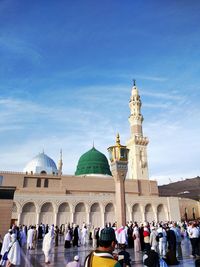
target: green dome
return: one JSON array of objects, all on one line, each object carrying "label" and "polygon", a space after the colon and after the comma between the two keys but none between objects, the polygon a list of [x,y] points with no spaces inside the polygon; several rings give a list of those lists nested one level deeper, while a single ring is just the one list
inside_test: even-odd
[{"label": "green dome", "polygon": [[99,174],[106,175],[112,175],[110,171],[110,167],[109,166],[108,161],[105,155],[100,152],[93,147],[92,149],[83,154],[80,158],[78,162],[77,168],[75,174],[76,175]]}]

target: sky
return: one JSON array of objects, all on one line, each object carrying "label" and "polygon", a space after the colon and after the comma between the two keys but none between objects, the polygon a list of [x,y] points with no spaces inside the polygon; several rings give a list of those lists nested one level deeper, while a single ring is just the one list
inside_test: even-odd
[{"label": "sky", "polygon": [[63,174],[74,174],[79,157],[93,147],[93,141],[96,148],[107,156],[107,148],[115,143],[116,133],[120,133],[122,145],[131,137],[128,119],[130,112],[128,105],[131,93],[132,79],[136,79],[136,83],[142,100],[143,128],[144,135],[149,138],[148,153],[149,174],[151,179],[155,179],[161,184],[198,176],[200,172],[199,154],[200,148],[200,48],[200,2],[195,0],[191,1],[164,1],[156,0],[144,1],[120,0],[82,1],[62,0],[58,1],[46,0],[0,0],[0,156],[0,170],[13,171],[21,171],[34,156],[43,151],[57,163],[61,148],[63,152]]}]

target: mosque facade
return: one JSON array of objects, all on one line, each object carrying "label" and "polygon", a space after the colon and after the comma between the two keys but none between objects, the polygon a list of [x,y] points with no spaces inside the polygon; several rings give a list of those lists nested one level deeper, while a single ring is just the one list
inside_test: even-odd
[{"label": "mosque facade", "polygon": [[[80,157],[75,173],[75,175],[66,175],[62,173],[62,152],[57,167],[53,159],[52,159],[44,153],[40,153],[28,163],[23,172],[19,173],[15,172],[0,172],[1,181],[1,185],[5,187],[16,187],[12,209],[12,223],[31,225],[37,225],[41,223],[48,224],[60,225],[73,222],[79,225],[85,223],[97,226],[102,226],[106,223],[115,222],[117,210],[115,198],[115,185],[107,158],[93,146],[92,148]],[[190,212],[189,209],[196,212],[196,217],[200,217],[200,207],[199,202],[191,200],[183,200],[176,197],[159,197],[157,182],[149,179],[148,168],[147,148],[149,140],[144,136],[142,127],[143,119],[141,112],[141,101],[138,89],[134,83],[131,93],[131,97],[129,102],[130,112],[129,122],[131,135],[126,145],[129,150],[128,171],[125,181],[125,194],[126,220],[139,222],[150,221],[178,221],[184,217],[184,207],[187,206],[188,216]],[[117,142],[119,142],[119,135]]]}]

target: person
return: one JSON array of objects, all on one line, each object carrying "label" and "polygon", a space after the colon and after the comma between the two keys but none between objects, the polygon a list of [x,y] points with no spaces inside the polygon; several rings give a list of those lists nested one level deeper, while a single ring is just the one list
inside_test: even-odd
[{"label": "person", "polygon": [[59,233],[59,229],[57,225],[55,228],[55,247],[58,247],[58,241]]},{"label": "person", "polygon": [[81,266],[79,260],[79,256],[77,255],[75,256],[74,257],[74,261],[72,261],[68,263],[67,263],[66,267],[80,267]]},{"label": "person", "polygon": [[167,245],[167,234],[165,229],[162,224],[160,224],[157,230],[158,235],[159,239],[158,243],[159,247],[159,252],[160,256],[165,258],[166,257]]},{"label": "person", "polygon": [[160,263],[159,254],[154,250],[154,246],[153,248],[152,246],[150,250],[148,249],[144,251],[143,262],[145,267],[160,267]]},{"label": "person", "polygon": [[8,248],[11,241],[12,229],[10,229],[9,228],[8,233],[6,233],[3,239],[3,241],[1,251],[0,253],[3,258],[3,254],[4,255],[7,250],[8,252]]},{"label": "person", "polygon": [[39,240],[43,239],[43,226],[42,221],[38,228],[38,240]]},{"label": "person", "polygon": [[86,244],[87,235],[88,233],[86,225],[84,225],[81,231],[81,245],[85,246]]},{"label": "person", "polygon": [[195,262],[195,267],[200,267],[200,259],[196,259]]},{"label": "person", "polygon": [[24,247],[26,245],[27,239],[26,235],[25,226],[24,225],[20,227],[20,233],[21,247]]},{"label": "person", "polygon": [[146,222],[145,221],[143,230],[144,244],[144,248],[145,250],[149,250],[151,249],[150,242],[150,232],[148,227],[148,223]]},{"label": "person", "polygon": [[157,238],[158,234],[154,226],[151,227],[150,239],[150,243],[151,247],[154,247],[154,249],[157,253],[158,251],[158,243]]},{"label": "person", "polygon": [[96,246],[99,247],[99,240],[100,228],[98,227],[96,231]]},{"label": "person", "polygon": [[120,263],[115,259],[114,258],[113,254],[112,254],[115,248],[116,242],[116,238],[114,229],[110,227],[106,227],[108,228],[103,228],[100,233],[99,244],[99,248],[98,246],[97,250],[93,251],[87,256],[85,260],[84,267],[89,267],[102,266],[117,267],[121,267]]},{"label": "person", "polygon": [[33,244],[34,232],[33,226],[30,226],[32,227],[28,230],[27,235],[27,248],[28,250],[33,248]]},{"label": "person", "polygon": [[135,226],[133,232],[134,247],[134,252],[138,252],[141,251],[141,246],[140,239],[141,241],[139,231],[137,226]]},{"label": "person", "polygon": [[21,261],[21,251],[19,243],[17,239],[17,235],[16,234],[12,234],[11,237],[11,243],[9,245],[8,252],[9,250],[7,257],[8,259],[6,263],[6,267],[14,266],[19,265],[20,265]]},{"label": "person", "polygon": [[91,237],[92,237],[92,247],[95,248],[97,247],[97,240],[96,235],[97,227],[96,229],[93,225]]},{"label": "person", "polygon": [[166,254],[166,258],[165,260],[168,265],[175,265],[179,264],[179,262],[176,257],[176,236],[174,231],[169,228],[169,226],[166,227],[167,238],[168,246],[168,250]]},{"label": "person", "polygon": [[51,228],[48,233],[44,236],[42,249],[44,253],[45,257],[45,262],[46,264],[50,264],[50,253],[53,247],[53,231],[52,233]]},{"label": "person", "polygon": [[131,223],[129,223],[127,231],[128,241],[128,246],[129,248],[133,248],[133,224]]},{"label": "person", "polygon": [[195,222],[192,222],[191,227],[188,228],[188,232],[192,248],[192,257],[194,257],[195,259],[195,257],[200,255],[198,247],[198,244],[200,235],[199,228],[198,230],[197,226]]},{"label": "person", "polygon": [[33,243],[32,248],[35,249],[36,248],[37,238],[37,233],[36,226],[34,226],[33,229],[33,240],[32,245]]},{"label": "person", "polygon": [[126,250],[126,245],[124,244],[120,244],[120,252],[118,254],[118,260],[121,265],[121,267],[126,266],[126,267],[130,267],[131,266],[131,262],[130,255]]},{"label": "person", "polygon": [[122,226],[116,231],[117,235],[117,241],[119,245],[122,244],[126,244],[127,242],[127,236],[126,229]]},{"label": "person", "polygon": [[79,247],[78,243],[79,239],[79,226],[78,225],[74,225],[73,238],[73,247],[76,247],[74,246]]},{"label": "person", "polygon": [[68,228],[66,232],[65,239],[64,249],[65,248],[70,248],[71,246],[71,238],[72,240],[71,235],[71,230],[69,226],[68,227]]},{"label": "person", "polygon": [[[1,252],[3,241],[3,239],[0,233],[0,250]],[[1,253],[0,255],[0,261],[1,259]]]}]

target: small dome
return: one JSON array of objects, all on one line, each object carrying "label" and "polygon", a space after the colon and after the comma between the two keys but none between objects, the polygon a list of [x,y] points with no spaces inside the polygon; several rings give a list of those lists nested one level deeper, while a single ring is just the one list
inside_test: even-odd
[{"label": "small dome", "polygon": [[80,158],[78,162],[77,168],[75,174],[76,175],[89,175],[93,174],[108,175],[112,176],[110,169],[106,156],[97,150],[93,147],[92,149],[83,154]]},{"label": "small dome", "polygon": [[45,154],[44,153],[40,153],[35,157],[28,163],[24,169],[24,172],[34,174],[58,174],[58,171],[55,162],[49,157]]}]

